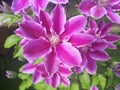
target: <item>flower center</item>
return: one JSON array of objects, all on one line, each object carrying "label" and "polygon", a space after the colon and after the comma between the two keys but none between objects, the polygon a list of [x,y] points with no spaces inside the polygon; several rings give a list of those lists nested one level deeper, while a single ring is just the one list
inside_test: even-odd
[{"label": "flower center", "polygon": [[50,43],[54,46],[58,44],[60,41],[60,39],[58,35],[53,35],[49,37],[49,39]]},{"label": "flower center", "polygon": [[101,7],[107,6],[109,2],[109,0],[100,0],[99,2],[98,0],[98,5]]},{"label": "flower center", "polygon": [[83,46],[82,48],[81,46],[81,50],[84,52],[87,52],[88,51],[88,47],[87,46]]}]

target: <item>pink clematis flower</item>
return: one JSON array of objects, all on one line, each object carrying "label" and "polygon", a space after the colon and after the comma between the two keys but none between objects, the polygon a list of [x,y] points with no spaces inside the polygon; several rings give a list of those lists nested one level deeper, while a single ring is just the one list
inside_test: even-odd
[{"label": "pink clematis flower", "polygon": [[68,78],[72,73],[72,72],[71,68],[70,68],[62,63],[59,63],[55,65],[59,67],[53,67],[57,69],[56,70],[54,73],[50,74],[49,75],[49,71],[47,71],[45,63],[41,62],[41,63],[36,64],[30,63],[26,63],[28,64],[24,65],[22,72],[25,73],[34,75],[33,76],[33,83],[35,84],[39,83],[42,79],[43,77],[44,79],[48,85],[50,85],[56,88],[61,83],[66,86],[70,85],[70,80]]},{"label": "pink clematis flower", "polygon": [[120,10],[120,0],[84,0],[79,4],[79,8],[81,12],[82,13],[88,16],[90,16],[97,19],[101,18],[106,15],[108,19],[112,21],[112,22],[119,23],[120,23],[120,16],[115,12]]},{"label": "pink clematis flower", "polygon": [[[33,20],[26,20],[21,23],[20,24],[20,28],[15,31],[17,35],[18,35],[23,38],[22,44],[23,48],[23,54],[26,59],[30,62],[33,62],[35,59],[45,57],[45,64],[47,69],[50,75],[56,71],[55,67],[56,63],[61,62],[70,67],[71,68],[77,66],[79,66],[82,61],[81,54],[77,48],[76,49],[76,45],[78,47],[85,46],[92,42],[94,39],[94,37],[93,36],[88,34],[80,33],[84,28],[86,25],[87,21],[86,17],[81,15],[75,16],[71,18],[66,22],[66,15],[64,10],[62,6],[58,4],[54,9],[51,14],[51,18],[50,16],[47,12],[43,11],[40,11],[39,20],[39,22],[37,22]],[[70,39],[72,40],[69,40]]]},{"label": "pink clematis flower", "polygon": [[100,90],[95,86],[93,86],[89,89],[92,90]]},{"label": "pink clematis flower", "polygon": [[115,47],[114,42],[118,42],[116,41],[120,40],[120,37],[118,35],[110,33],[110,29],[112,25],[112,23],[105,24],[105,23],[102,19],[98,24],[97,26],[97,24],[94,20],[90,20],[89,24],[90,22],[89,29],[88,27],[86,31],[84,32],[87,33],[88,33],[94,36],[96,39],[95,41],[88,45],[83,47],[80,47],[79,49],[81,53],[82,59],[83,60],[80,66],[81,67],[76,67],[75,70],[77,73],[81,73],[84,69],[90,74],[95,74],[97,69],[97,67],[96,60],[105,61],[110,59],[109,55],[108,54],[105,50],[106,48],[115,49],[116,49],[116,45]]},{"label": "pink clematis flower", "polygon": [[65,4],[69,1],[67,0],[13,0],[11,8],[12,8],[13,12],[17,13],[20,12],[20,11],[25,9],[29,7],[30,6],[32,6],[33,9],[36,14],[38,14],[40,10],[44,10],[47,6],[48,3],[51,2],[57,4]]}]

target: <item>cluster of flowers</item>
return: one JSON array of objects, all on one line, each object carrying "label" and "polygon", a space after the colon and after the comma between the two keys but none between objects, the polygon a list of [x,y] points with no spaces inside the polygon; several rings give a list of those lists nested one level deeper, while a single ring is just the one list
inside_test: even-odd
[{"label": "cluster of flowers", "polygon": [[[110,59],[108,53],[104,50],[108,48],[111,49],[116,49],[116,46],[113,44],[118,41],[120,38],[118,35],[111,33],[111,27],[112,27],[114,23],[120,23],[120,17],[117,13],[116,11],[120,10],[120,0],[82,0],[79,5],[79,9],[82,14],[83,15],[77,15],[72,17],[68,20],[66,20],[66,14],[64,9],[62,5],[60,4],[65,4],[69,1],[67,0],[13,0],[12,7],[13,12],[18,13],[22,12],[27,8],[31,6],[35,14],[35,18],[31,18],[30,16],[24,14],[23,17],[24,17],[23,21],[19,24],[19,28],[14,32],[23,39],[20,43],[20,44],[23,48],[23,54],[24,58],[29,62],[23,67],[23,72],[25,73],[32,74],[33,76],[33,83],[35,84],[39,82],[44,78],[45,82],[49,85],[56,87],[61,83],[66,86],[70,85],[70,82],[69,77],[72,73],[72,69],[73,70],[77,73],[81,73],[84,69],[85,70],[90,74],[95,74],[97,69],[97,65],[96,62],[97,60],[101,61],[105,61]],[[56,4],[56,5],[50,14],[44,10],[49,2]],[[37,58],[44,58],[44,61],[36,64],[34,63]],[[105,17],[106,16],[112,22],[106,23],[103,17]],[[96,22],[93,18],[97,19],[101,18],[102,19]],[[97,90],[97,87],[93,87],[91,88],[96,88],[96,90]]]}]

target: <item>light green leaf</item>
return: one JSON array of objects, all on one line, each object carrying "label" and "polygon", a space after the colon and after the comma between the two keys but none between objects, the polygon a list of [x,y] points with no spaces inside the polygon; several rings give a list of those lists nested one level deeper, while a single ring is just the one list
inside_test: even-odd
[{"label": "light green leaf", "polygon": [[14,34],[10,36],[6,39],[4,46],[5,48],[9,48],[18,43],[18,41],[22,40],[16,35]]},{"label": "light green leaf", "polygon": [[13,58],[17,58],[18,57],[22,58],[22,54],[23,50],[21,46],[16,46],[13,54]]},{"label": "light green leaf", "polygon": [[92,78],[92,86],[100,84],[99,83],[99,82],[96,75],[93,75]]},{"label": "light green leaf", "polygon": [[77,83],[71,83],[70,88],[70,90],[79,90],[79,84]]},{"label": "light green leaf", "polygon": [[81,83],[83,89],[89,89],[90,88],[90,84],[91,80],[90,82],[90,77],[88,73],[84,71],[81,75],[80,73],[79,79]]},{"label": "light green leaf", "polygon": [[104,89],[106,85],[106,78],[104,78],[100,73],[98,76],[99,84],[102,88],[102,90],[104,90]]},{"label": "light green leaf", "polygon": [[21,73],[19,73],[18,76],[20,79],[24,80],[29,78],[31,76],[29,74]]}]

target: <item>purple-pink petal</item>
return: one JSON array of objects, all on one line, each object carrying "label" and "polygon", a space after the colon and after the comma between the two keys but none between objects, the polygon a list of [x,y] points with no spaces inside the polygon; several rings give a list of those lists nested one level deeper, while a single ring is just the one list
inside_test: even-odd
[{"label": "purple-pink petal", "polygon": [[70,37],[72,34],[77,33],[83,30],[85,27],[87,23],[87,18],[85,16],[81,15],[76,15],[78,16],[75,16],[69,19],[65,25],[65,31],[62,36],[65,37]]},{"label": "purple-pink petal", "polygon": [[99,89],[95,86],[93,86],[89,89],[92,90],[97,90]]},{"label": "purple-pink petal", "polygon": [[61,34],[64,30],[64,25],[66,21],[66,15],[64,9],[61,5],[57,4],[59,5],[55,5],[57,6],[53,9],[52,14],[53,28],[53,29],[57,34]]},{"label": "purple-pink petal", "polygon": [[94,42],[93,42],[91,46],[92,49],[99,50],[103,50],[107,48],[108,44],[108,43],[103,40],[98,40]]},{"label": "purple-pink petal", "polygon": [[86,67],[86,71],[90,74],[95,74],[97,69],[96,60],[92,59],[88,54],[87,58],[88,62]]},{"label": "purple-pink petal", "polygon": [[61,76],[65,76],[66,77],[71,75],[72,73],[71,69],[68,67],[64,65],[60,65],[59,72]]},{"label": "purple-pink petal", "polygon": [[22,38],[24,38],[24,35],[21,29],[22,28],[19,28],[14,31],[16,35],[17,35]]},{"label": "purple-pink petal", "polygon": [[28,73],[29,74],[34,72],[36,67],[36,65],[32,63],[27,63],[27,64],[23,66],[22,72],[24,73]]},{"label": "purple-pink petal", "polygon": [[92,35],[83,33],[77,33],[79,34],[75,34],[70,37],[69,42],[71,42],[73,45],[81,47],[89,44],[92,42],[93,42],[94,38]]},{"label": "purple-pink petal", "polygon": [[112,49],[117,49],[116,45],[112,44],[114,43],[109,43],[107,48]]},{"label": "purple-pink petal", "polygon": [[98,50],[94,51],[93,50],[90,54],[91,57],[96,60],[105,61],[110,59],[110,58],[107,52]]},{"label": "purple-pink petal", "polygon": [[65,77],[62,77],[61,79],[61,83],[66,86],[69,86],[70,85],[70,81],[69,78]]},{"label": "purple-pink petal", "polygon": [[29,60],[33,60],[44,56],[45,55],[50,52],[50,43],[42,39],[37,39],[39,40],[32,40],[30,41],[26,44],[25,45],[23,48],[23,54],[25,58]]},{"label": "purple-pink petal", "polygon": [[68,0],[48,0],[51,2],[57,4],[64,4],[68,3]]},{"label": "purple-pink petal", "polygon": [[39,15],[41,23],[42,21],[42,26],[46,28],[47,33],[50,34],[50,29],[52,25],[52,21],[50,16],[49,13],[48,13],[44,11],[40,11],[40,15]]},{"label": "purple-pink petal", "polygon": [[105,38],[108,42],[116,42],[120,40],[120,36],[117,36],[119,35],[109,33],[109,34],[106,35]]},{"label": "purple-pink petal", "polygon": [[27,8],[30,4],[29,5],[29,0],[13,0],[11,8],[13,12],[19,12],[24,9]]},{"label": "purple-pink petal", "polygon": [[96,21],[92,19],[90,19],[89,23],[89,27],[95,29],[99,28],[97,26],[97,25]]},{"label": "purple-pink petal", "polygon": [[108,11],[107,15],[106,15],[108,19],[115,23],[119,23],[120,25],[120,17],[117,13],[110,11]]},{"label": "purple-pink petal", "polygon": [[52,78],[52,85],[54,88],[58,87],[58,86],[60,83],[60,77],[58,73],[55,73]]},{"label": "purple-pink petal", "polygon": [[36,69],[33,75],[33,84],[36,84],[41,81],[42,77],[40,72],[37,70]]},{"label": "purple-pink petal", "polygon": [[120,2],[120,0],[109,0],[109,5],[113,6],[119,4]]},{"label": "purple-pink petal", "polygon": [[57,72],[59,68],[59,62],[60,62],[57,57],[55,52],[53,51],[51,52],[49,52],[51,53],[46,56],[45,64],[46,68],[50,75],[51,75]]},{"label": "purple-pink petal", "polygon": [[95,6],[90,9],[91,15],[89,16],[93,16],[91,17],[98,19],[102,17],[107,14],[107,12],[105,8],[104,7],[100,7],[97,5]]},{"label": "purple-pink petal", "polygon": [[32,5],[33,9],[37,16],[38,15],[39,15],[40,10],[44,10],[47,6],[48,2],[47,0],[31,0]]},{"label": "purple-pink petal", "polygon": [[29,21],[25,21],[20,24],[21,31],[24,35],[24,37],[32,39],[37,39],[43,36],[45,36],[45,29],[39,24],[33,21],[27,20]]},{"label": "purple-pink petal", "polygon": [[81,13],[82,13],[88,16],[90,15],[90,9],[96,4],[91,0],[82,0],[81,3],[80,3],[78,8],[80,9]]},{"label": "purple-pink petal", "polygon": [[62,62],[63,62],[70,67],[79,66],[82,61],[81,55],[79,51],[69,43],[65,43],[65,42],[57,46],[56,51],[58,56]]}]

